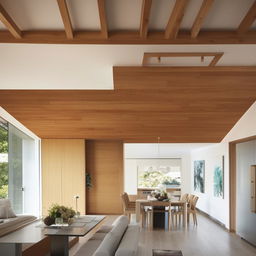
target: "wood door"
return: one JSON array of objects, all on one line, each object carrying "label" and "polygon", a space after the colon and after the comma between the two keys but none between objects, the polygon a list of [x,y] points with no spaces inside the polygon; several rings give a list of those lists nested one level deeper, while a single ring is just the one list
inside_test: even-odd
[{"label": "wood door", "polygon": [[90,141],[86,141],[86,168],[88,173],[90,173],[92,180],[92,187],[89,189],[87,189],[87,213],[92,214],[120,214],[123,212],[121,198],[120,196],[123,191],[123,141],[114,141],[92,140]]}]

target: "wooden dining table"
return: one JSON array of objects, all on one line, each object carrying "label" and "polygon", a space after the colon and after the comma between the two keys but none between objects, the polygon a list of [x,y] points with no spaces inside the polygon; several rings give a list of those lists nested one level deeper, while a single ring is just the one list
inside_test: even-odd
[{"label": "wooden dining table", "polygon": [[183,227],[186,228],[187,226],[187,202],[185,201],[173,201],[165,202],[167,201],[162,201],[147,199],[137,199],[136,202],[136,222],[139,223],[141,222],[142,211],[144,207],[147,207],[162,206],[164,207],[172,205],[171,206],[179,207],[178,206],[182,207],[183,211]]}]

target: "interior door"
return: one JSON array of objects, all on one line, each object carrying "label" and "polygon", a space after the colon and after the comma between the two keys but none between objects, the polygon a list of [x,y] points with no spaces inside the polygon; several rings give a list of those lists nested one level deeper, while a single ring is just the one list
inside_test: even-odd
[{"label": "interior door", "polygon": [[86,167],[87,173],[91,174],[92,183],[92,187],[88,189],[86,194],[87,196],[87,213],[92,214],[120,214],[123,212],[121,198],[120,196],[123,191],[123,141],[97,141],[90,140],[86,142]]}]

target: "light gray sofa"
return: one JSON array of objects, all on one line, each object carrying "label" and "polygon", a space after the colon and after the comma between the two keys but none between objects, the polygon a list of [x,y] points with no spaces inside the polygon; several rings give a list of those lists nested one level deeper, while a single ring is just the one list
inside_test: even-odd
[{"label": "light gray sofa", "polygon": [[139,231],[140,229],[138,225],[134,224],[129,224],[129,219],[125,216],[119,216],[116,220],[111,226],[103,226],[95,233],[93,237],[86,242],[79,250],[75,255],[78,256],[136,256],[137,254],[139,235]]},{"label": "light gray sofa", "polygon": [[12,232],[36,220],[36,218],[35,216],[25,215],[17,215],[17,216],[13,213],[10,202],[8,199],[0,199],[0,237]]}]

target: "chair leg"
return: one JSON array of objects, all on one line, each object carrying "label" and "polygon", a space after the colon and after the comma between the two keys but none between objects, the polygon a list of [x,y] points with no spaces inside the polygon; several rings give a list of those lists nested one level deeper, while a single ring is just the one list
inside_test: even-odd
[{"label": "chair leg", "polygon": [[187,221],[189,225],[190,222],[190,213],[187,213]]},{"label": "chair leg", "polygon": [[168,229],[171,230],[172,228],[172,219],[173,217],[171,212],[169,212],[168,217]]},{"label": "chair leg", "polygon": [[198,223],[197,221],[197,218],[196,211],[194,214],[195,223],[196,227]]}]

